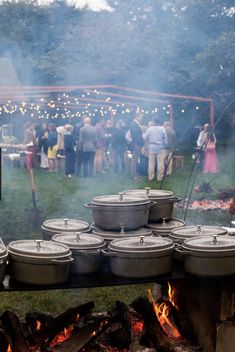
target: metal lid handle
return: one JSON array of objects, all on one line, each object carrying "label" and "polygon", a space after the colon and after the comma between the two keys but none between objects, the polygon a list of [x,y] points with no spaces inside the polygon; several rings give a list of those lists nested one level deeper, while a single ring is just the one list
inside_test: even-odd
[{"label": "metal lid handle", "polygon": [[64,221],[64,225],[67,226],[68,224],[69,218],[65,218]]},{"label": "metal lid handle", "polygon": [[41,248],[41,242],[42,244],[43,240],[35,240],[36,244],[37,249],[38,248]]}]

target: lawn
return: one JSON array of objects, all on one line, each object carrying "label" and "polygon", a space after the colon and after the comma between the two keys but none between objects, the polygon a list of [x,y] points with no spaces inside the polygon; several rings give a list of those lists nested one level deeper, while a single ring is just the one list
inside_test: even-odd
[{"label": "lawn", "polygon": [[[37,204],[40,210],[41,221],[52,218],[74,218],[83,220],[91,223],[91,210],[84,208],[84,203],[91,201],[94,196],[106,194],[113,194],[131,188],[141,188],[148,186],[159,189],[159,182],[155,181],[148,182],[147,177],[143,177],[139,182],[133,182],[128,175],[121,174],[116,175],[111,171],[91,179],[85,179],[77,176],[71,179],[65,179],[63,172],[55,173],[48,173],[37,168],[34,172],[36,184],[36,194]],[[144,293],[148,285],[133,285],[127,286],[86,289],[78,289],[58,291],[32,292],[0,292],[1,298],[0,313],[7,309],[11,309],[23,317],[25,312],[39,310],[46,313],[57,314],[66,308],[91,299],[95,301],[97,310],[108,309],[118,299],[123,299],[128,303],[139,295]],[[28,174],[27,170],[3,165],[2,172],[2,195],[0,217],[0,235],[5,243],[19,239],[42,238],[40,223],[36,226],[32,223],[30,215],[33,206]],[[233,157],[233,151],[226,148],[220,148],[219,153],[220,174],[214,175],[204,175],[199,173],[195,180],[195,184],[199,184],[205,180],[211,184],[214,192],[207,194],[192,192],[191,200],[205,197],[211,199],[216,199],[221,188],[234,186],[234,179],[235,161]],[[174,191],[177,196],[184,198],[192,167],[192,158],[189,153],[185,158],[184,168],[175,170],[171,177],[167,177],[162,188]],[[228,211],[202,211],[188,210],[185,224],[208,224],[228,226],[230,220],[230,215]],[[175,209],[173,217],[182,218],[184,214],[181,209]]]}]

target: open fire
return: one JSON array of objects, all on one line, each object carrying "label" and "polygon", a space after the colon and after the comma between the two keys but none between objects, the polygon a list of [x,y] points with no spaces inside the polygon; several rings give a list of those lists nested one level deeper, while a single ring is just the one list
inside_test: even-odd
[{"label": "open fire", "polygon": [[155,302],[151,290],[149,289],[147,293],[150,303],[152,303],[153,307],[154,310],[160,324],[165,333],[170,337],[174,339],[181,339],[181,335],[176,326],[174,325],[173,320],[171,317],[171,307],[174,306],[175,308],[175,304],[173,299],[174,295],[174,291],[171,287],[169,283],[168,284],[168,299],[162,302]]},{"label": "open fire", "polygon": [[35,313],[27,314],[24,322],[19,321],[15,314],[7,311],[2,316],[2,326],[5,330],[5,339],[9,342],[6,348],[0,352],[76,352],[80,351],[84,352],[97,351],[113,352],[120,351],[124,352],[133,351],[151,351],[174,352],[178,351],[191,352],[202,350],[185,336],[182,328],[183,324],[178,327],[178,323],[182,317],[177,307],[177,303],[174,298],[176,291],[169,283],[168,286],[168,295],[162,296],[160,287],[157,299],[149,288],[146,298],[138,298],[129,306],[121,302],[117,301],[114,309],[106,313],[91,313],[95,303],[90,302],[68,310],[55,318],[39,313]]}]

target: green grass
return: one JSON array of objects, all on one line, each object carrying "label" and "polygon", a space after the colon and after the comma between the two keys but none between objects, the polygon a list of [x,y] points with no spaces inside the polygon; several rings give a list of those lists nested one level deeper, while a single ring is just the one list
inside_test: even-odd
[{"label": "green grass", "polygon": [[[57,173],[47,173],[43,170],[35,169],[34,173],[37,191],[36,192],[38,206],[41,210],[42,220],[54,218],[71,218],[80,219],[91,223],[91,210],[84,208],[84,203],[90,202],[95,195],[112,194],[131,188],[141,188],[148,186],[159,189],[159,182],[155,181],[148,182],[147,177],[143,177],[141,181],[134,183],[128,175],[116,175],[109,171],[105,174],[89,179],[75,177],[71,179],[65,179],[63,172]],[[127,286],[84,289],[75,289],[59,291],[55,290],[42,292],[0,292],[0,313],[7,309],[17,312],[23,318],[27,311],[39,311],[51,314],[57,314],[72,306],[91,300],[95,301],[97,311],[101,310],[110,309],[117,299],[123,300],[128,303],[138,296],[143,294],[150,285],[131,285]],[[31,223],[29,217],[30,211],[33,207],[28,173],[26,169],[12,168],[3,165],[2,174],[2,200],[0,204],[0,236],[6,244],[14,240],[23,239],[42,238],[40,225],[36,226]],[[234,186],[234,178],[235,162],[233,150],[221,149],[219,153],[220,173],[216,175],[204,175],[200,173],[196,179],[195,184],[200,184],[203,180],[210,181],[214,192],[208,195],[192,192],[192,200],[201,197],[216,199],[220,188]],[[186,224],[208,224],[226,226],[230,223],[230,213],[225,211],[191,211],[187,212]],[[192,166],[192,161],[190,153],[185,161],[184,169],[175,170],[174,174],[165,180],[163,188],[174,191],[177,196],[184,197],[187,184]],[[174,212],[174,217],[181,218],[183,212],[177,208]]]}]

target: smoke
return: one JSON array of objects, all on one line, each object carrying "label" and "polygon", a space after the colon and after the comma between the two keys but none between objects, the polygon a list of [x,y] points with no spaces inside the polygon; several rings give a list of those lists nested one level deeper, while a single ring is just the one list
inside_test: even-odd
[{"label": "smoke", "polygon": [[[84,10],[83,9],[92,11],[96,12],[105,11],[113,12],[113,8],[110,6],[106,0],[65,0],[65,3],[69,6],[73,7],[76,9]],[[56,2],[53,0],[37,0],[36,4],[40,6],[48,6],[53,4]],[[8,1],[14,3],[26,2],[23,0],[19,0],[15,1]],[[0,0],[0,4],[5,2],[3,1],[5,0]],[[32,3],[35,3],[33,0]],[[31,1],[27,2],[30,3],[30,2]]]}]

